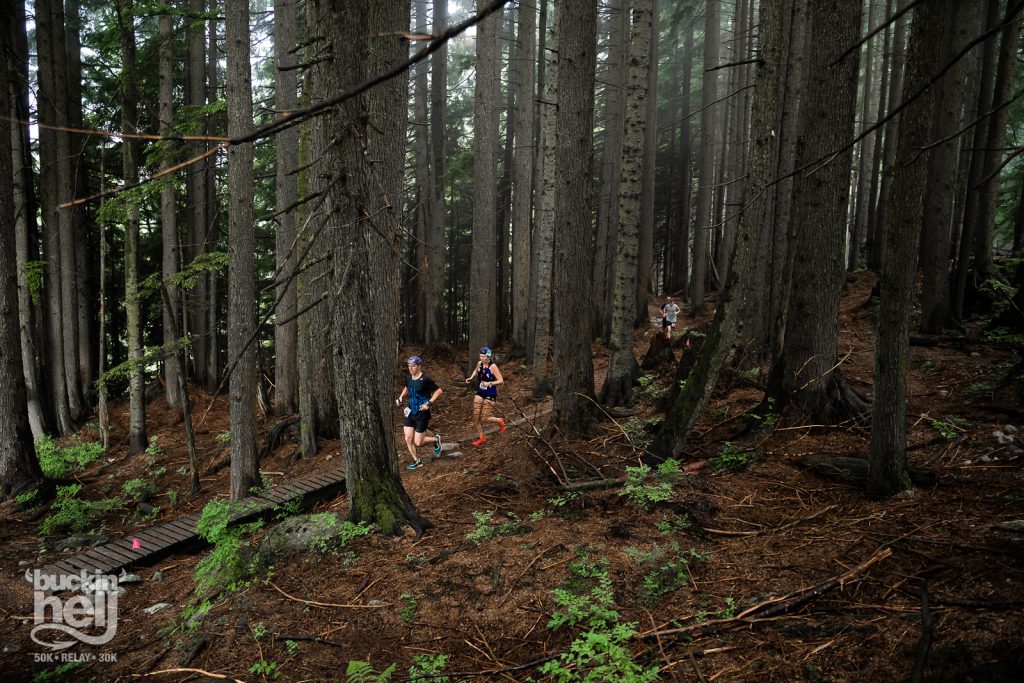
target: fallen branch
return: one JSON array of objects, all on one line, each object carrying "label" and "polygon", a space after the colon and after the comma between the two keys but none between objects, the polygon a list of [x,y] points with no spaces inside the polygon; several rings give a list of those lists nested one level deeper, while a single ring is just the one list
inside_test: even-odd
[{"label": "fallen branch", "polygon": [[921,612],[922,630],[920,639],[918,643],[915,661],[910,676],[911,683],[917,683],[921,681],[931,647],[934,625],[934,618],[929,608],[929,599],[926,581],[921,587]]},{"label": "fallen branch", "polygon": [[754,621],[778,616],[794,610],[817,598],[836,587],[840,587],[857,575],[862,573],[876,564],[892,555],[892,549],[887,547],[877,551],[868,559],[840,575],[782,597],[765,601],[751,607],[731,618],[708,621],[689,626],[645,633],[637,636],[643,640],[665,636],[688,636],[747,625]]},{"label": "fallen branch", "polygon": [[799,518],[781,526],[749,531],[743,531],[721,530],[703,527],[704,531],[712,534],[728,536],[752,536],[767,532],[786,530],[795,526],[800,523],[812,520],[833,509],[838,506],[832,504],[806,517]]},{"label": "fallen branch", "polygon": [[325,603],[297,598],[284,591],[272,582],[268,582],[272,587],[287,598],[300,603],[321,607],[340,608],[373,609],[378,609],[391,606],[390,603],[382,605],[369,605],[343,604]]},{"label": "fallen branch", "polygon": [[147,677],[161,674],[176,673],[190,673],[199,674],[208,677],[217,679],[234,681],[236,683],[246,683],[243,680],[220,674],[213,673],[202,669],[194,668],[173,668],[142,674],[132,674],[136,677]]}]

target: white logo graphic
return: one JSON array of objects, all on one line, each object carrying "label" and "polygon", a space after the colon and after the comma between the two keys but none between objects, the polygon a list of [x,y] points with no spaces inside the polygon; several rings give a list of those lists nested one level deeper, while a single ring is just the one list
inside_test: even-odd
[{"label": "white logo graphic", "polygon": [[[41,637],[42,632],[55,629],[79,641],[91,645],[102,645],[110,642],[117,632],[117,608],[118,580],[116,575],[90,574],[83,570],[77,575],[61,575],[45,574],[36,569],[30,573],[27,569],[24,577],[34,585],[34,627],[29,635],[33,641],[53,651],[63,650],[75,644],[75,640],[59,640],[47,641]],[[51,593],[63,591],[81,591],[63,601]],[[101,635],[91,635],[78,629],[104,629]]]}]

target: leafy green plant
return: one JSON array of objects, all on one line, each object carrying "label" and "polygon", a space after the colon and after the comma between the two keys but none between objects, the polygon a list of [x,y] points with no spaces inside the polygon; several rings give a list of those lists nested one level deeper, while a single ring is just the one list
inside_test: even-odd
[{"label": "leafy green plant", "polygon": [[173,507],[177,505],[179,496],[177,490],[169,489],[166,494],[168,498],[170,506]]},{"label": "leafy green plant", "polygon": [[290,656],[294,656],[298,652],[300,648],[299,643],[293,640],[287,639],[285,642],[286,651]]},{"label": "leafy green plant", "polygon": [[32,507],[39,503],[39,492],[38,488],[33,488],[33,489],[15,496],[15,501],[20,507],[25,508]]},{"label": "leafy green plant", "polygon": [[691,522],[687,514],[681,516],[671,512],[669,515],[664,516],[657,526],[659,532],[664,535],[670,535],[681,532],[687,529],[691,526]]},{"label": "leafy green plant", "polygon": [[44,435],[35,441],[35,449],[43,474],[49,478],[60,478],[72,472],[80,471],[103,455],[103,446],[98,442],[83,442],[67,446],[57,446],[50,437]]},{"label": "leafy green plant", "polygon": [[653,505],[671,500],[673,493],[673,486],[681,479],[682,475],[678,461],[674,459],[668,459],[660,464],[655,471],[648,465],[642,465],[634,467],[626,467],[627,481],[619,495],[625,497],[643,509],[647,509]]},{"label": "leafy green plant", "polygon": [[473,530],[466,535],[466,539],[478,546],[485,542],[498,537],[514,535],[525,532],[529,529],[515,513],[506,513],[507,520],[499,525],[492,525],[495,511],[485,511],[483,512],[472,512],[473,516],[476,520],[476,524]]},{"label": "leafy green plant", "polygon": [[552,506],[557,509],[565,508],[575,504],[581,501],[581,497],[579,493],[574,491],[567,491],[559,495],[546,500]]},{"label": "leafy green plant", "polygon": [[153,436],[150,440],[145,451],[147,454],[155,458],[163,454],[163,448],[158,444],[159,439],[157,436]]},{"label": "leafy green plant", "polygon": [[926,375],[934,374],[936,370],[934,363],[930,360],[925,360],[922,364],[920,368],[921,372]]},{"label": "leafy green plant", "polygon": [[943,420],[932,419],[930,423],[933,428],[945,439],[951,441],[957,437],[958,431],[956,427],[949,423]]},{"label": "leafy green plant", "polygon": [[55,499],[50,509],[50,514],[44,518],[39,528],[40,535],[51,535],[60,529],[69,529],[75,532],[84,531],[96,518],[121,507],[121,501],[114,499],[101,499],[97,501],[89,501],[79,498],[82,487],[79,483],[66,486],[57,486]]},{"label": "leafy green plant", "polygon": [[220,585],[230,592],[239,588],[243,582],[250,578],[254,570],[253,563],[243,555],[243,550],[250,545],[244,537],[253,534],[263,526],[263,521],[258,521],[230,526],[233,520],[244,515],[253,508],[244,504],[215,499],[206,504],[196,526],[197,535],[214,545],[213,550],[197,564],[194,576],[197,594],[201,595]]},{"label": "leafy green plant", "polygon": [[644,375],[637,378],[638,389],[637,392],[640,397],[652,403],[658,402],[665,393],[665,389],[657,384],[660,375],[656,374]]},{"label": "leafy green plant", "polygon": [[262,660],[255,663],[249,668],[249,672],[255,675],[268,677],[274,679],[280,678],[281,673],[276,662]]},{"label": "leafy green plant", "polygon": [[403,593],[399,599],[401,606],[399,613],[402,620],[407,626],[411,626],[416,615],[419,602],[419,597],[410,593]]},{"label": "leafy green plant", "polygon": [[752,451],[746,450],[737,446],[730,442],[725,442],[720,450],[719,455],[709,460],[712,467],[718,471],[729,471],[742,469],[749,465],[753,458]]},{"label": "leafy green plant", "polygon": [[449,683],[450,677],[442,674],[447,663],[448,655],[440,653],[436,654],[419,653],[413,656],[413,663],[408,671],[409,681],[419,683]]},{"label": "leafy green plant", "polygon": [[222,445],[227,445],[231,443],[231,435],[230,431],[226,431],[220,433],[215,436],[215,440]]},{"label": "leafy green plant", "polygon": [[265,637],[269,632],[266,626],[263,622],[257,622],[252,625],[251,629],[253,640],[259,640]]},{"label": "leafy green plant", "polygon": [[738,607],[734,598],[730,596],[725,598],[725,606],[716,613],[716,617],[720,619],[730,619],[736,616],[738,612]]},{"label": "leafy green plant", "polygon": [[672,542],[670,546],[671,552],[661,547],[656,547],[650,551],[631,548],[626,551],[637,563],[640,568],[647,571],[642,581],[641,598],[645,604],[655,605],[664,597],[687,583],[690,575],[690,563],[695,560],[703,560],[707,555],[692,548],[688,551],[681,552],[678,543]]},{"label": "leafy green plant", "polygon": [[753,412],[749,413],[749,417],[760,424],[759,429],[764,430],[769,430],[777,424],[779,417],[776,407],[776,401],[774,397],[769,397],[766,402],[763,410]]},{"label": "leafy green plant", "polygon": [[625,421],[619,425],[621,429],[631,444],[636,447],[645,447],[651,439],[645,428],[643,422],[639,419],[634,417]]},{"label": "leafy green plant", "polygon": [[151,497],[156,490],[155,484],[145,479],[135,478],[124,482],[122,486],[123,493],[131,500],[140,500]]},{"label": "leafy green plant", "polygon": [[990,397],[995,390],[995,385],[990,382],[975,382],[968,385],[964,390],[965,396],[972,399],[979,399],[985,397]]},{"label": "leafy green plant", "polygon": [[367,662],[355,660],[348,661],[346,672],[346,683],[388,683],[391,679],[396,669],[396,665],[392,664],[383,670],[378,672]]},{"label": "leafy green plant", "polygon": [[541,665],[540,672],[553,680],[565,683],[572,682],[627,681],[631,683],[642,683],[658,680],[658,666],[646,667],[636,662],[627,646],[628,642],[637,632],[635,623],[620,623],[615,606],[611,582],[607,573],[607,560],[603,558],[596,563],[584,556],[570,565],[570,576],[564,587],[554,590],[554,597],[557,607],[547,625],[551,629],[580,626],[581,630],[567,650],[556,659]]},{"label": "leafy green plant", "polygon": [[326,512],[310,515],[311,522],[324,527],[325,532],[311,540],[309,547],[310,552],[320,556],[324,556],[329,554],[336,555],[354,539],[372,533],[374,526],[366,523],[353,523],[346,520],[341,520],[333,513]]},{"label": "leafy green plant", "polygon": [[35,673],[32,678],[32,683],[54,683],[67,679],[72,672],[84,663],[84,660],[73,660],[58,666],[52,669],[48,669]]}]

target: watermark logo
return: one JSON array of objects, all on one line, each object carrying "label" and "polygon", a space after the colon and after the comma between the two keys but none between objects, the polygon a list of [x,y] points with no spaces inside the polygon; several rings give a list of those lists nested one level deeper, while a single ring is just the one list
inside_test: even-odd
[{"label": "watermark logo", "polygon": [[[90,574],[83,569],[78,575],[58,575],[43,573],[37,569],[25,573],[26,580],[33,584],[34,596],[34,626],[30,634],[32,641],[53,651],[60,651],[72,646],[77,641],[94,646],[103,645],[110,642],[117,633],[117,609],[118,579],[116,575]],[[43,634],[48,631],[57,631],[70,636],[75,640],[47,640]],[[81,592],[62,600],[54,592]]]}]

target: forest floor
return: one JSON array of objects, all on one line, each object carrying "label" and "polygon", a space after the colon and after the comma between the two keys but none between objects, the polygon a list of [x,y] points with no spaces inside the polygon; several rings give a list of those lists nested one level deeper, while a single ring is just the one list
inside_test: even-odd
[{"label": "forest floor", "polygon": [[[870,433],[861,425],[809,425],[796,418],[746,415],[762,398],[758,376],[725,372],[717,393],[690,440],[681,478],[667,501],[642,508],[635,498],[655,490],[657,476],[627,497],[621,485],[567,494],[551,475],[560,468],[615,479],[638,464],[638,444],[657,415],[655,396],[672,380],[666,375],[644,386],[635,416],[602,421],[588,441],[545,440],[522,425],[492,436],[481,449],[462,443],[461,456],[441,458],[411,472],[399,437],[402,480],[420,511],[436,525],[420,537],[362,536],[335,555],[297,554],[248,586],[214,601],[206,618],[188,627],[181,614],[194,599],[196,565],[209,551],[173,555],[136,571],[143,579],[120,595],[117,637],[102,647],[75,646],[74,652],[105,655],[71,668],[69,680],[209,680],[208,674],[240,680],[344,680],[349,661],[365,661],[379,671],[396,664],[395,680],[405,680],[414,661],[422,670],[443,655],[450,680],[544,680],[537,666],[565,652],[581,632],[576,651],[607,649],[619,673],[593,671],[590,680],[626,680],[629,666],[657,669],[663,681],[907,681],[918,662],[927,681],[1019,681],[1024,662],[1024,542],[996,524],[1024,519],[1024,459],[1013,443],[999,443],[993,434],[1021,417],[1022,380],[1001,381],[1018,359],[1011,350],[982,342],[972,326],[973,343],[912,347],[909,360],[909,463],[935,480],[888,500],[868,500],[855,480],[821,476],[797,464],[806,455],[867,457]],[[115,406],[114,448],[106,459],[74,475],[89,500],[117,493],[132,478],[155,480],[157,520],[140,523],[118,510],[93,523],[112,539],[201,509],[206,500],[227,495],[228,469],[202,479],[203,495],[190,499],[181,424],[159,398],[149,405],[149,428],[158,445],[145,455],[126,456],[126,405]],[[57,680],[57,664],[34,661],[42,649],[30,640],[34,593],[22,574],[64,555],[52,546],[69,532],[43,538],[38,530],[47,506],[26,510],[9,501],[0,503],[0,680]],[[869,276],[857,276],[843,297],[840,348],[842,375],[865,393],[871,389],[873,326]],[[425,358],[425,369],[445,390],[433,423],[446,435],[470,435],[470,395],[461,380],[470,357],[463,350],[451,358]],[[278,484],[314,471],[340,456],[338,442],[326,442],[316,459],[293,461],[294,438],[263,460],[261,467]],[[530,403],[530,369],[498,355],[504,377],[497,413],[510,417]],[[197,431],[204,466],[226,454],[227,405],[221,396]],[[559,588],[577,591],[583,624],[550,629]],[[611,624],[617,619],[637,632],[620,650]],[[342,496],[319,504],[315,510],[345,513],[348,501]],[[645,351],[657,324],[637,334],[638,355]],[[603,375],[608,353],[595,346],[596,376]],[[197,422],[211,397],[196,391]],[[680,323],[698,328],[709,323],[709,314]],[[171,606],[151,615],[142,610],[161,601]],[[618,612],[601,617],[595,605]]]}]

